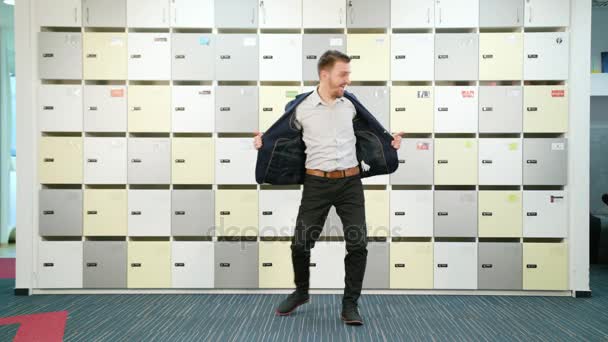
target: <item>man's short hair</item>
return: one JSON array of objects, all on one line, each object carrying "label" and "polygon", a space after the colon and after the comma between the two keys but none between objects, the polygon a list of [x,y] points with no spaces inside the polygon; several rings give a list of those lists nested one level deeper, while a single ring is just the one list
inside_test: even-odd
[{"label": "man's short hair", "polygon": [[337,50],[328,50],[320,57],[317,64],[318,74],[320,74],[321,70],[330,70],[335,65],[336,61],[342,61],[348,64],[351,60],[349,56]]}]

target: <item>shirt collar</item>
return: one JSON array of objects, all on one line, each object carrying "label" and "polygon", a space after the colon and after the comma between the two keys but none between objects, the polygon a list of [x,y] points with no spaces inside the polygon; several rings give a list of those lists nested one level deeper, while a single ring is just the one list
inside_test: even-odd
[{"label": "shirt collar", "polygon": [[[311,95],[313,98],[315,106],[322,105],[324,105],[328,106],[328,104],[323,100],[318,92],[318,90],[319,86],[317,85],[315,89]],[[341,97],[336,98],[336,104],[339,100],[339,102],[344,102],[344,98],[343,96]]]}]

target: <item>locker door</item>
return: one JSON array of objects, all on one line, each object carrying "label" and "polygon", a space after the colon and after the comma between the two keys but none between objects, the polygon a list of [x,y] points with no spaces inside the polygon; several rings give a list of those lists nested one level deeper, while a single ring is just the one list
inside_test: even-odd
[{"label": "locker door", "polygon": [[127,212],[128,208],[127,195],[127,190],[123,189],[84,189],[84,225],[84,236],[127,236],[127,227],[128,217]]},{"label": "locker door", "polygon": [[478,205],[478,195],[476,191],[449,190],[445,191],[435,191],[434,196],[434,237],[476,237],[478,229],[477,211]]},{"label": "locker door", "polygon": [[479,133],[520,133],[522,130],[522,86],[479,86],[479,108],[478,112],[479,118]]},{"label": "locker door", "polygon": [[184,137],[174,137],[172,141],[172,184],[213,184],[214,178],[214,142],[212,137],[205,138],[201,137],[188,138]]},{"label": "locker door", "polygon": [[85,184],[127,184],[127,139],[123,137],[84,137],[84,180]]},{"label": "locker door", "polygon": [[259,128],[261,132],[266,131],[271,125],[275,123],[280,116],[284,113],[284,109],[287,103],[295,98],[301,91],[301,87],[297,86],[261,86],[259,89]]},{"label": "locker door", "polygon": [[302,25],[302,0],[259,0],[259,13],[260,19],[259,27],[264,29],[271,28],[295,28],[299,29]]},{"label": "locker door", "polygon": [[171,76],[171,56],[170,33],[128,33],[128,53],[129,57],[128,64],[128,76],[129,80],[170,80]]},{"label": "locker door", "polygon": [[485,290],[522,290],[522,244],[518,243],[508,243],[502,242],[498,243],[492,242],[479,243],[478,250],[479,255],[478,270],[478,288]]},{"label": "locker door", "polygon": [[82,85],[74,85],[43,84],[38,86],[38,101],[37,105],[38,121],[38,127],[41,132],[81,132],[83,127],[83,106]]},{"label": "locker door", "polygon": [[129,236],[170,236],[171,230],[171,192],[168,190],[129,190],[128,195],[128,230]]},{"label": "locker door", "polygon": [[399,167],[395,172],[390,175],[391,184],[410,185],[433,185],[433,139],[408,139],[401,140],[401,146],[398,152]]},{"label": "locker door", "polygon": [[253,140],[250,138],[217,138],[216,151],[215,155],[216,161],[216,184],[256,184],[255,177],[255,168],[257,157],[257,151],[253,146]]},{"label": "locker door", "polygon": [[215,10],[215,23],[218,28],[258,28],[258,0],[215,0],[214,6]]},{"label": "locker door", "polygon": [[[217,80],[224,81],[257,81],[259,73],[259,57],[258,38],[257,34],[218,34],[217,39],[215,65],[215,76]],[[252,1],[250,0],[239,0],[242,1]]]},{"label": "locker door", "polygon": [[[296,81],[301,79],[302,53],[302,36],[299,34],[260,34],[260,81]],[[267,2],[270,0],[263,0]]]},{"label": "locker door", "polygon": [[391,0],[391,26],[394,28],[432,28],[434,25],[435,0]]},{"label": "locker door", "polygon": [[128,263],[127,280],[128,288],[171,288],[171,242],[167,241],[128,241]]},{"label": "locker door", "polygon": [[519,238],[522,236],[522,195],[520,191],[479,191],[478,217],[479,225],[479,237],[498,238],[508,237]]},{"label": "locker door", "polygon": [[214,28],[214,0],[171,0],[170,7],[171,5],[171,27],[188,28]]},{"label": "locker door", "polygon": [[568,109],[569,105],[568,100],[568,91],[566,86],[560,85],[554,85],[550,86],[524,86],[524,105],[523,128],[524,132],[529,133],[564,133],[568,131]]},{"label": "locker door", "polygon": [[[346,0],[306,0],[302,1],[303,9],[303,28],[344,28],[346,21]],[[321,7],[323,10],[319,10]]]},{"label": "locker door", "polygon": [[388,237],[390,228],[389,221],[389,193],[385,190],[378,190],[366,189],[364,191],[365,203],[366,201],[365,210],[366,224],[368,231],[368,236],[373,237]]},{"label": "locker door", "polygon": [[214,132],[215,118],[215,100],[214,91],[212,86],[172,86],[172,131],[179,133],[189,133]]},{"label": "locker door", "polygon": [[434,56],[434,43],[433,34],[423,33],[413,34],[394,34],[391,38],[391,79],[394,81],[430,81],[434,79],[434,66],[433,62]]},{"label": "locker door", "polygon": [[217,236],[258,236],[258,195],[257,190],[227,189],[221,189],[216,191],[215,206],[215,223]]},{"label": "locker door", "polygon": [[520,80],[523,76],[523,61],[521,57],[523,53],[523,37],[522,33],[481,33],[479,39],[479,80]]},{"label": "locker door", "polygon": [[388,28],[390,25],[390,0],[349,0],[347,3],[347,28]]},{"label": "locker door", "polygon": [[123,241],[85,241],[83,255],[83,288],[127,288],[127,242]]},{"label": "locker door", "polygon": [[171,224],[173,236],[183,236],[187,237],[194,236],[213,236],[215,222],[214,218],[215,206],[215,195],[213,190],[183,190],[172,190],[172,220]]},{"label": "locker door", "polygon": [[172,249],[171,260],[172,270],[171,279],[173,288],[214,288],[214,244],[210,241],[174,241],[171,243]]},{"label": "locker door", "polygon": [[566,0],[526,0],[525,13],[525,20],[524,22],[526,27],[561,27],[569,25],[570,9],[570,1]]},{"label": "locker door", "polygon": [[[318,60],[325,51],[332,49],[346,53],[346,35],[342,34],[304,34],[303,37],[302,49],[303,55],[302,59],[303,77],[303,81],[318,81],[319,77],[317,67]],[[305,5],[314,2],[322,1],[328,2],[324,0],[314,0],[312,1],[305,1]]]},{"label": "locker door", "polygon": [[478,152],[477,143],[474,139],[458,138],[448,138],[446,139],[435,139],[435,160],[434,179],[436,185],[476,185],[478,181],[477,166],[477,156]]},{"label": "locker door", "polygon": [[213,80],[215,76],[214,74],[215,52],[216,39],[214,34],[190,33],[173,33],[171,37],[172,61],[172,80],[194,81]]},{"label": "locker door", "polygon": [[39,154],[38,169],[39,171],[38,176],[40,184],[81,184],[83,180],[83,156],[82,158],[83,144],[82,137],[69,137],[47,136],[42,136],[39,140],[38,156]]},{"label": "locker door", "polygon": [[127,0],[127,24],[129,27],[140,28],[165,28],[169,26],[169,0]]},{"label": "locker door", "polygon": [[273,190],[267,189],[259,191],[259,218],[260,236],[278,236],[289,237],[293,236],[302,194],[302,190]]},{"label": "locker door", "polygon": [[214,246],[215,258],[215,288],[250,288],[248,289],[258,288],[259,284],[259,272],[258,268],[259,252],[259,247],[257,241],[240,241],[236,242],[224,241],[217,241]]},{"label": "locker door", "polygon": [[61,27],[79,27],[82,25],[81,8],[81,0],[58,0],[54,1],[42,0],[36,0],[34,4],[37,14],[37,21],[36,25],[50,27],[56,26]]},{"label": "locker door", "polygon": [[438,28],[474,28],[479,26],[479,0],[438,0],[435,9],[435,26]]},{"label": "locker door", "polygon": [[84,128],[85,132],[127,132],[127,87],[119,85],[110,86],[104,85],[84,85]]},{"label": "locker door", "polygon": [[390,215],[391,237],[433,237],[433,192],[429,190],[394,190],[390,192]]},{"label": "locker door", "polygon": [[566,243],[523,243],[523,290],[568,290],[568,247]]},{"label": "locker door", "polygon": [[476,132],[478,127],[478,90],[477,86],[440,86],[435,88],[435,121],[434,125],[436,133],[469,133]]},{"label": "locker door", "polygon": [[478,57],[479,51],[479,35],[471,33],[441,33],[435,35],[435,79],[445,81],[454,81],[477,80],[479,73],[479,61]]},{"label": "locker door", "polygon": [[351,81],[388,81],[390,74],[389,70],[390,66],[390,59],[389,36],[385,34],[347,34],[347,53],[351,58]]},{"label": "locker door", "polygon": [[340,289],[345,287],[344,283],[345,273],[344,269],[345,247],[345,243],[340,241],[319,241],[311,251],[310,268],[310,289]]},{"label": "locker door", "polygon": [[363,282],[363,288],[368,289],[388,289],[390,285],[389,282],[389,275],[390,271],[389,266],[389,242],[373,242],[369,241],[367,247],[368,251],[366,271]]},{"label": "locker door", "polygon": [[126,13],[127,7],[126,0],[82,0],[83,12],[84,27],[118,27],[122,28],[126,26],[127,19]]},{"label": "locker door", "polygon": [[44,79],[54,79],[77,80],[82,79],[82,34],[73,32],[72,33],[58,32],[38,32],[38,70],[39,78]]},{"label": "locker door", "polygon": [[479,142],[479,185],[522,185],[522,155],[521,140],[518,138],[481,138]]},{"label": "locker door", "polygon": [[526,32],[524,35],[524,80],[567,80],[569,72],[569,37],[567,32]]},{"label": "locker door", "polygon": [[294,288],[294,279],[293,268],[291,260],[291,241],[259,241],[259,288]]},{"label": "locker door", "polygon": [[39,194],[39,236],[82,236],[83,228],[83,219],[82,215],[83,201],[83,197],[82,190],[46,189],[40,189]]},{"label": "locker door", "polygon": [[523,191],[523,237],[540,238],[545,237],[565,238],[568,234],[568,214],[567,193],[564,191]]},{"label": "locker door", "polygon": [[404,131],[410,133],[433,133],[434,114],[433,110],[434,104],[433,91],[433,87],[429,86],[391,86],[391,92],[390,96],[391,106],[391,118],[390,126],[394,132]]},{"label": "locker door", "polygon": [[524,164],[523,181],[524,185],[567,185],[567,140],[558,138],[554,139],[532,138],[534,139],[524,139],[524,146],[523,150],[524,156]]},{"label": "locker door", "polygon": [[522,27],[524,13],[523,0],[482,0],[479,2],[480,8],[480,27],[489,28],[518,27]]},{"label": "locker door", "polygon": [[128,126],[129,132],[145,133],[156,132],[170,132],[171,128],[171,113],[170,109],[171,103],[171,87],[164,85],[133,85],[129,86],[128,99]]},{"label": "locker door", "polygon": [[341,237],[344,236],[343,227],[341,220],[337,213],[335,206],[331,206],[329,211],[320,236],[322,237],[335,236]]},{"label": "locker door", "polygon": [[233,86],[216,86],[215,113],[215,131],[221,133],[248,132],[255,132],[258,128],[258,121],[259,91],[257,86],[242,86],[237,85]]},{"label": "locker door", "polygon": [[40,241],[38,244],[38,258],[36,283],[35,287],[41,289],[64,288],[82,288],[83,284],[83,269],[82,265],[83,259],[83,246],[81,241]]},{"label": "locker door", "polygon": [[129,138],[128,143],[128,158],[129,162],[128,169],[128,180],[129,184],[169,184],[171,167],[170,160],[170,142],[169,138]]},{"label": "locker door", "polygon": [[387,129],[389,129],[389,111],[390,101],[389,90],[387,86],[351,86],[347,88],[358,98],[361,103],[364,103],[366,108],[374,115],[381,125]]},{"label": "locker door", "polygon": [[477,289],[477,244],[473,242],[434,242],[434,264],[435,268],[434,275],[434,289]]},{"label": "locker door", "polygon": [[390,289],[433,289],[433,242],[391,242],[390,247]]}]

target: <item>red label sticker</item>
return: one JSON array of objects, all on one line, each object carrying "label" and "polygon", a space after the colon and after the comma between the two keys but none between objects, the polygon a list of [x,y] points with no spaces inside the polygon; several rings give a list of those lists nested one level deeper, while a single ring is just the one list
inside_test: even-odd
[{"label": "red label sticker", "polygon": [[124,95],[124,89],[111,89],[111,97],[123,97]]},{"label": "red label sticker", "polygon": [[564,97],[565,95],[565,90],[552,90],[551,92],[551,96],[554,97]]},{"label": "red label sticker", "polygon": [[418,142],[416,146],[417,150],[428,150],[429,148],[429,143],[422,142]]},{"label": "red label sticker", "polygon": [[474,90],[463,90],[461,93],[463,98],[474,98],[475,92]]}]

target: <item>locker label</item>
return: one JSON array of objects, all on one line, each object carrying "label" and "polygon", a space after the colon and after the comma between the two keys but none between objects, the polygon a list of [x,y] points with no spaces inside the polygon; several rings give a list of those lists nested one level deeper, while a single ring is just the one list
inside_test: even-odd
[{"label": "locker label", "polygon": [[220,267],[230,267],[230,263],[220,263],[220,265],[219,263]]},{"label": "locker label", "polygon": [[401,263],[397,263],[399,264],[395,264],[395,268],[404,268],[405,266],[405,264]]},{"label": "locker label", "polygon": [[97,111],[98,107],[94,106],[90,106],[88,109],[90,110],[88,111]]},{"label": "locker label", "polygon": [[139,59],[141,58],[141,54],[133,54],[132,56],[131,54],[131,59]]},{"label": "locker label", "polygon": [[530,112],[534,112],[538,111],[538,108],[536,107],[527,107],[527,111]]},{"label": "locker label", "polygon": [[376,38],[375,41],[377,44],[381,44],[384,43],[385,39],[383,38]]},{"label": "locker label", "polygon": [[536,59],[538,58],[538,54],[529,54],[526,56],[530,59]]},{"label": "locker label", "polygon": [[175,162],[178,163],[185,163],[186,162],[185,159],[176,159]]},{"label": "locker label", "polygon": [[273,111],[273,108],[271,107],[264,107],[263,110],[265,112],[269,112]]},{"label": "locker label", "polygon": [[98,160],[93,158],[89,158],[88,160],[87,158],[87,162],[90,163],[97,163]]},{"label": "locker label", "polygon": [[175,267],[185,267],[185,263],[175,263],[175,265],[174,263]]},{"label": "locker label", "polygon": [[230,159],[220,159],[220,163],[230,163]]},{"label": "locker label", "polygon": [[273,264],[271,263],[263,263],[262,266],[265,267],[272,267]]},{"label": "locker label", "polygon": [[220,107],[220,111],[229,111],[232,109],[229,107]]},{"label": "locker label", "polygon": [[184,211],[175,211],[175,215],[180,216],[182,216],[186,214],[186,212]]},{"label": "locker label", "polygon": [[508,149],[512,151],[514,151],[518,149],[519,145],[518,143],[509,143],[508,145]]},{"label": "locker label", "polygon": [[98,264],[96,263],[87,263],[87,265],[86,263],[87,267],[97,267]]},{"label": "locker label", "polygon": [[141,211],[131,211],[131,215],[141,215]]},{"label": "locker label", "polygon": [[448,216],[448,212],[438,212],[438,216]]},{"label": "locker label", "polygon": [[448,160],[438,160],[438,164],[448,164]]},{"label": "locker label", "polygon": [[419,150],[429,150],[430,144],[426,142],[418,142],[416,145],[416,149]]},{"label": "locker label", "polygon": [[54,162],[54,158],[44,158],[44,160],[42,161],[47,162]]},{"label": "locker label", "polygon": [[485,54],[481,56],[483,57],[481,58],[486,59],[493,59],[494,56],[491,54]]},{"label": "locker label", "polygon": [[482,107],[482,111],[485,112],[491,112],[493,111],[493,107]]},{"label": "locker label", "polygon": [[530,217],[534,217],[538,216],[538,213],[536,212],[528,212],[527,211],[526,216]]},{"label": "locker label", "polygon": [[564,97],[565,95],[565,90],[552,90],[551,92],[551,96],[554,97]]},{"label": "locker label", "polygon": [[45,53],[41,56],[43,56],[43,58],[50,58],[54,57],[54,54],[52,53]]},{"label": "locker label", "polygon": [[92,211],[87,211],[87,215],[97,215],[98,211],[90,210]]},{"label": "locker label", "polygon": [[251,38],[251,37],[249,38],[244,38],[243,41],[243,46],[256,46],[256,38]]},{"label": "locker label", "polygon": [[551,149],[554,151],[560,151],[564,150],[564,143],[552,143],[551,145]]},{"label": "locker label", "polygon": [[220,211],[220,215],[230,215],[230,211]]},{"label": "locker label", "polygon": [[329,44],[331,46],[343,46],[343,39],[341,38],[331,38]]},{"label": "locker label", "polygon": [[142,266],[141,263],[131,263],[131,267],[140,267]]},{"label": "locker label", "polygon": [[482,212],[482,216],[493,216],[493,213],[491,212]]},{"label": "locker label", "polygon": [[417,98],[430,98],[430,91],[417,91]]},{"label": "locker label", "polygon": [[112,38],[110,44],[112,46],[123,46],[124,43],[122,38],[120,38],[114,37],[116,38]]},{"label": "locker label", "polygon": [[482,268],[491,268],[494,266],[491,264],[482,264]]},{"label": "locker label", "polygon": [[43,266],[46,267],[54,267],[54,263],[43,263]]},{"label": "locker label", "polygon": [[154,40],[154,42],[166,42],[169,40],[165,37],[155,37]]},{"label": "locker label", "polygon": [[210,45],[210,40],[209,38],[205,36],[201,36],[200,38],[199,36],[199,45],[206,46]]},{"label": "locker label", "polygon": [[44,210],[43,213],[43,215],[53,215],[54,213],[54,211],[52,210]]},{"label": "locker label", "polygon": [[529,164],[537,164],[537,160],[527,160],[526,163]]},{"label": "locker label", "polygon": [[220,59],[225,60],[231,59],[231,56],[229,55],[222,55],[221,54]]},{"label": "locker label", "polygon": [[54,106],[43,106],[43,110],[54,110]]},{"label": "locker label", "polygon": [[265,216],[269,215],[273,215],[273,212],[271,211],[264,211],[263,210],[262,215],[267,215]]},{"label": "locker label", "polygon": [[400,159],[397,161],[401,164],[405,164],[405,160],[401,159]]},{"label": "locker label", "polygon": [[449,56],[447,55],[438,55],[438,59],[448,59]]},{"label": "locker label", "polygon": [[308,60],[316,60],[317,58],[317,56],[315,55],[307,55],[306,58]]},{"label": "locker label", "polygon": [[440,112],[446,112],[448,111],[448,107],[439,107],[438,110]]},{"label": "locker label", "polygon": [[360,56],[358,55],[353,55],[349,57],[352,59],[354,59],[359,60],[360,58]]},{"label": "locker label", "polygon": [[507,199],[508,201],[509,202],[514,203],[518,201],[519,200],[519,196],[516,194],[510,194]]},{"label": "locker label", "polygon": [[474,98],[475,94],[475,91],[473,90],[463,90],[461,93],[463,98]]},{"label": "locker label", "polygon": [[134,163],[141,163],[141,159],[132,159],[131,162]]},{"label": "locker label", "polygon": [[124,89],[111,89],[110,92],[110,96],[113,97],[123,97],[124,95]]},{"label": "locker label", "polygon": [[528,264],[527,263],[526,268],[532,269],[536,269],[537,267],[537,265],[535,264]]},{"label": "locker label", "polygon": [[406,59],[406,55],[396,55],[395,58],[397,60],[401,60]]},{"label": "locker label", "polygon": [[405,214],[405,212],[403,211],[397,211],[399,212],[395,212],[394,215],[397,216],[404,216]]},{"label": "locker label", "polygon": [[90,58],[97,58],[97,54],[87,54],[87,56],[85,57]]},{"label": "locker label", "polygon": [[482,164],[491,164],[494,162],[491,160],[482,160]]},{"label": "locker label", "polygon": [[395,108],[395,111],[398,112],[402,112],[406,111],[406,108],[404,107],[399,107]]},{"label": "locker label", "polygon": [[184,55],[177,55],[176,54],[175,59],[184,59],[187,57]]},{"label": "locker label", "polygon": [[264,54],[263,59],[267,59],[269,60],[273,59],[273,56],[271,55],[265,55]]},{"label": "locker label", "polygon": [[309,263],[309,267],[316,267],[316,263]]},{"label": "locker label", "polygon": [[181,112],[185,111],[185,107],[175,107],[175,111],[180,112]]},{"label": "locker label", "polygon": [[447,268],[448,266],[448,264],[438,264],[438,266],[437,264],[438,268]]},{"label": "locker label", "polygon": [[200,91],[199,94],[200,95],[210,95],[211,93],[211,91],[209,90],[202,90],[204,91]]},{"label": "locker label", "polygon": [[288,98],[294,98],[298,95],[298,91],[286,91],[285,96]]}]

